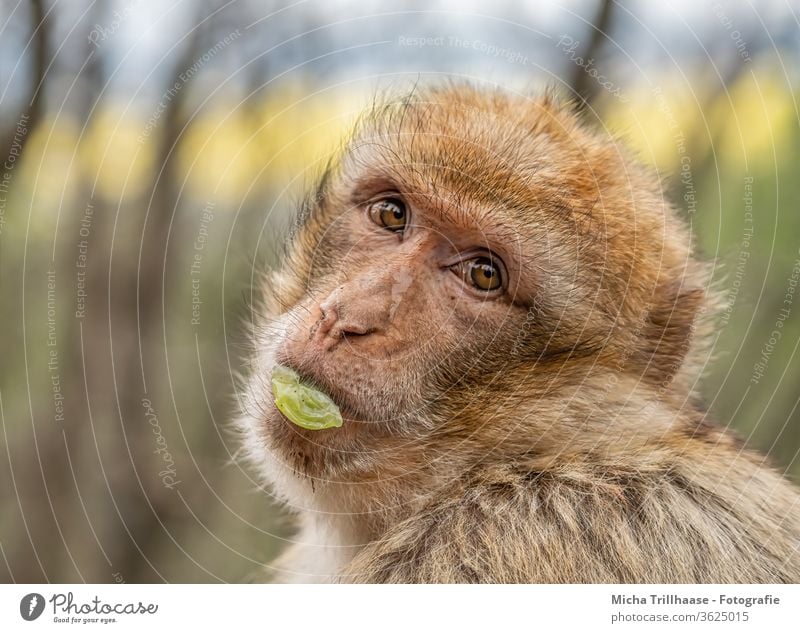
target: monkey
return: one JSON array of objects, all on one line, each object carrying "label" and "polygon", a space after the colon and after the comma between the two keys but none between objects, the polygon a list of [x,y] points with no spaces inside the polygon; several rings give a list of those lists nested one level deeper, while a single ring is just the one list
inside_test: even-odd
[{"label": "monkey", "polygon": [[[264,275],[252,320],[252,352],[239,395],[237,422],[247,459],[296,518],[298,532],[285,552],[267,566],[273,582],[447,583],[800,583],[800,494],[793,484],[706,412],[696,394],[719,306],[709,263],[699,256],[686,222],[665,195],[659,177],[615,136],[586,119],[586,113],[551,90],[531,95],[451,81],[419,88],[402,97],[379,100],[364,114],[303,203],[279,266]],[[341,427],[310,430],[293,425],[274,405],[269,376],[277,363],[294,369],[305,384],[326,393],[341,410]]]}]

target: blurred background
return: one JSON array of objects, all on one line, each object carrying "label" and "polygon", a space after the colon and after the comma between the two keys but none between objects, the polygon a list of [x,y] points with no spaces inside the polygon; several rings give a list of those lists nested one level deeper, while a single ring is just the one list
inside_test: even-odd
[{"label": "blurred background", "polygon": [[236,458],[237,442],[229,426],[244,354],[253,276],[273,264],[301,195],[374,93],[406,90],[416,82],[454,76],[519,91],[553,86],[584,101],[585,117],[628,139],[644,161],[656,167],[705,255],[716,260],[716,278],[725,300],[701,393],[716,420],[732,427],[796,481],[800,481],[800,363],[797,357],[800,335],[800,175],[800,5],[794,0],[748,3],[698,0],[657,3],[644,1],[338,1],[0,0],[0,428],[0,580],[8,582],[238,582],[272,558],[290,536],[289,523],[270,494]]}]

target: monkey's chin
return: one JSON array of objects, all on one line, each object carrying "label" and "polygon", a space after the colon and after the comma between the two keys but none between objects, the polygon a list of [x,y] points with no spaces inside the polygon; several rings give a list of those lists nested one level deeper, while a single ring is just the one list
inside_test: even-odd
[{"label": "monkey's chin", "polygon": [[268,409],[259,431],[262,449],[266,448],[266,454],[262,453],[263,461],[269,472],[277,465],[302,478],[312,477],[317,482],[323,480],[331,482],[346,480],[346,475],[355,463],[364,463],[369,457],[369,452],[365,453],[366,447],[370,446],[371,428],[359,420],[353,418],[343,409],[343,425],[339,427],[311,430],[297,426],[272,405]]}]

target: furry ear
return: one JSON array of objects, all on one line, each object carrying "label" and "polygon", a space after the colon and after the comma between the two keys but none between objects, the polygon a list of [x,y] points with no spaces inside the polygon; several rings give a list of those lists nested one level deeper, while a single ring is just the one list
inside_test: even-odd
[{"label": "furry ear", "polygon": [[641,368],[643,378],[649,382],[666,386],[680,370],[691,347],[697,318],[706,298],[704,289],[694,286],[688,287],[680,280],[659,285],[654,292],[649,311],[645,314],[639,337],[639,344],[634,357],[637,366]]}]

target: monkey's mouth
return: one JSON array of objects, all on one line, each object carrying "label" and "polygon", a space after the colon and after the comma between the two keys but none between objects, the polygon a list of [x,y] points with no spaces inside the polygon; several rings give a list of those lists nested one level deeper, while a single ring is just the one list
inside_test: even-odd
[{"label": "monkey's mouth", "polygon": [[276,408],[291,422],[297,426],[308,430],[317,431],[342,426],[343,419],[338,405],[323,391],[302,381],[298,373],[288,366],[277,364],[273,369],[271,381],[274,401]]},{"label": "monkey's mouth", "polygon": [[280,358],[273,369],[272,379],[273,387],[272,393],[275,407],[283,417],[296,426],[313,431],[338,428],[347,420],[360,419],[359,413],[360,408],[350,395],[345,391],[316,373],[312,373]]}]

